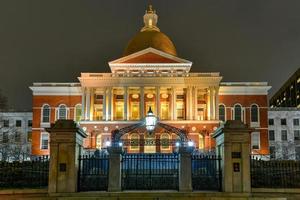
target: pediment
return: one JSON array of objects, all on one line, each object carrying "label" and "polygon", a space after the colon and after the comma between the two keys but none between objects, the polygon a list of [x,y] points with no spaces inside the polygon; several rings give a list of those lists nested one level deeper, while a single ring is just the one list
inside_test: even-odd
[{"label": "pediment", "polygon": [[114,64],[137,64],[142,63],[140,64],[149,63],[160,63],[165,64],[169,63],[170,64],[175,63],[179,64],[180,63],[184,63],[186,64],[191,63],[190,61],[180,58],[177,57],[166,53],[150,47],[151,48],[148,48],[138,52],[132,54],[118,59],[110,62],[109,61],[109,65]]}]

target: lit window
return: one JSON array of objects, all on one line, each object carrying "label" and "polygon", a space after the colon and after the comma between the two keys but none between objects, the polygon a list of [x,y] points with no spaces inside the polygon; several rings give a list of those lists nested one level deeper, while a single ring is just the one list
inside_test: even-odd
[{"label": "lit window", "polygon": [[170,137],[168,133],[165,133],[161,134],[161,149],[164,150],[169,150],[170,148]]},{"label": "lit window", "polygon": [[225,121],[225,106],[223,105],[219,105],[219,120],[223,121],[224,123]]},{"label": "lit window", "polygon": [[81,120],[82,109],[80,104],[78,105],[76,105],[75,108],[75,121],[77,121],[77,122]]},{"label": "lit window", "polygon": [[47,150],[49,146],[48,142],[49,144],[49,134],[45,132],[44,132],[42,133],[41,134],[41,149],[43,150]]},{"label": "lit window", "polygon": [[139,150],[139,135],[136,133],[132,133],[130,136],[130,149],[133,150]]},{"label": "lit window", "polygon": [[253,132],[251,135],[251,143],[252,149],[259,149],[260,147],[260,133],[258,132]]},{"label": "lit window", "polygon": [[204,148],[204,138],[202,134],[199,134],[199,149],[203,150]]},{"label": "lit window", "polygon": [[98,134],[96,138],[96,147],[97,149],[101,149],[102,145],[102,139],[101,134]]},{"label": "lit window", "polygon": [[49,123],[50,121],[50,106],[48,105],[44,105],[42,109],[42,122],[45,123]]}]

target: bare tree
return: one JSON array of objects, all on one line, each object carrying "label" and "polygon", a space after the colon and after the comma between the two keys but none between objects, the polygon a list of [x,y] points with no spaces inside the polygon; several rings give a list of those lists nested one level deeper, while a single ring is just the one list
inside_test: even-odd
[{"label": "bare tree", "polygon": [[2,117],[0,117],[0,160],[7,161],[23,160],[27,158],[29,155],[30,149],[29,144],[24,136],[26,134],[22,134],[18,128],[13,124],[11,124]]}]

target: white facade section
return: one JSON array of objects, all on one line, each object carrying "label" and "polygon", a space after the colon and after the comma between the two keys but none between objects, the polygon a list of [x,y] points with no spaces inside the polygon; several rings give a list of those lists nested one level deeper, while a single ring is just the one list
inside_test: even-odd
[{"label": "white facade section", "polygon": [[268,90],[272,89],[270,88],[272,87],[267,85],[269,84],[266,82],[221,82],[219,91],[219,95],[268,95]]},{"label": "white facade section", "polygon": [[300,118],[300,109],[294,108],[272,108],[268,110],[269,126],[269,139],[270,157],[274,159],[295,159],[300,160],[300,128],[299,124]]},{"label": "white facade section", "polygon": [[42,96],[44,95],[51,96],[57,96],[55,95],[64,96],[72,96],[81,95],[81,87],[79,83],[34,83],[32,84],[34,85],[29,88],[32,90],[34,96],[38,96],[38,95]]}]

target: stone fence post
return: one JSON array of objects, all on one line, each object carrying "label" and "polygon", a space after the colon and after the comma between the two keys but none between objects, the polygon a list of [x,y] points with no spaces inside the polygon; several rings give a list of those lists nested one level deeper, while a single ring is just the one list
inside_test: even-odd
[{"label": "stone fence post", "polygon": [[121,191],[122,189],[121,185],[122,177],[121,169],[122,151],[123,151],[122,147],[115,147],[113,146],[108,148],[109,156],[109,172],[108,191],[110,192],[114,192]]},{"label": "stone fence post", "polygon": [[48,193],[71,192],[77,192],[78,161],[79,163],[78,158],[82,151],[83,139],[87,137],[87,134],[79,127],[77,123],[72,120],[59,120],[54,123],[56,124],[51,124],[51,127],[46,129],[50,134],[50,157],[48,189]]},{"label": "stone fence post", "polygon": [[251,192],[250,166],[250,135],[253,130],[244,124],[240,121],[236,120],[228,120],[224,125],[220,127],[214,132],[213,136],[216,141],[216,152],[222,159],[221,163],[222,173],[222,186],[223,192]]},{"label": "stone fence post", "polygon": [[193,148],[189,147],[180,147],[179,150],[179,162],[180,160],[179,167],[179,191],[185,192],[189,192],[192,191],[192,164],[191,153],[193,150]]}]

